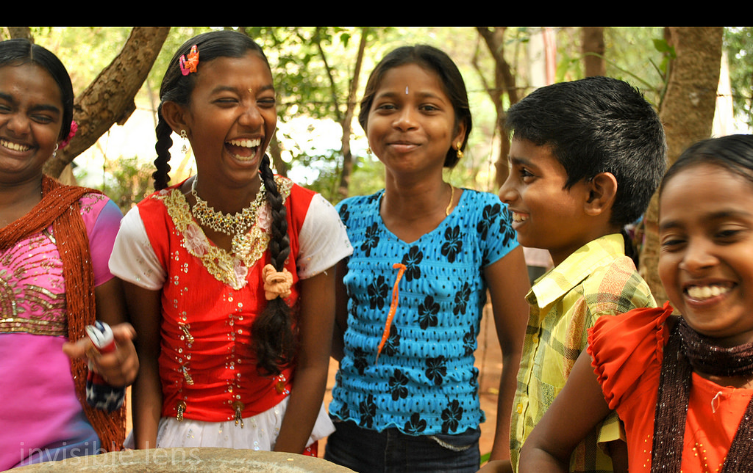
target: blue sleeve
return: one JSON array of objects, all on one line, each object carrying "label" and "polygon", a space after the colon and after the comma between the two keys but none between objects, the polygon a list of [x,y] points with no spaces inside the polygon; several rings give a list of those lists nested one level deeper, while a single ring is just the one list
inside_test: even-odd
[{"label": "blue sleeve", "polygon": [[479,193],[479,204],[480,214],[477,225],[483,257],[482,267],[489,266],[502,258],[519,245],[517,241],[516,234],[512,226],[512,216],[506,204],[502,203],[496,195],[489,193]]}]

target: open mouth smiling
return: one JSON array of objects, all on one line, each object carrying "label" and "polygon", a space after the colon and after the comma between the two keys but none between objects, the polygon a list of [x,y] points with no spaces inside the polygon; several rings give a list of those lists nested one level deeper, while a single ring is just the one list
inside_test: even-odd
[{"label": "open mouth smiling", "polygon": [[729,292],[733,287],[729,285],[710,284],[708,285],[697,285],[687,286],[684,290],[685,294],[692,299],[699,300],[704,300],[723,295]]},{"label": "open mouth smiling", "polygon": [[0,146],[8,149],[14,151],[23,152],[27,151],[32,148],[28,145],[24,145],[6,140],[0,138]]},{"label": "open mouth smiling", "polygon": [[255,139],[245,139],[231,140],[226,142],[231,152],[236,159],[246,161],[253,159],[257,153],[257,148],[261,145],[262,141],[260,137]]}]

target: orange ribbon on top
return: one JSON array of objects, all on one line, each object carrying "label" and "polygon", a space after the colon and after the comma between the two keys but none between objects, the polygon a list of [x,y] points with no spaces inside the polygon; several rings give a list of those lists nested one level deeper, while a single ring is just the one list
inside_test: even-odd
[{"label": "orange ribbon on top", "polygon": [[199,63],[199,55],[197,45],[193,45],[190,50],[188,56],[182,55],[180,58],[179,63],[181,71],[184,76],[188,75],[192,72],[197,72],[197,68]]},{"label": "orange ribbon on top", "polygon": [[391,325],[397,310],[399,301],[399,283],[403,275],[407,268],[406,265],[399,263],[394,263],[393,268],[399,270],[393,287],[391,304],[385,324],[385,326],[380,343],[378,347],[375,363],[377,362],[380,354],[389,336]]},{"label": "orange ribbon on top", "polygon": [[286,297],[290,296],[293,279],[292,274],[284,268],[281,272],[277,271],[272,264],[267,264],[262,271],[262,276],[264,283],[265,296],[267,300],[272,300],[278,297],[286,298]]}]

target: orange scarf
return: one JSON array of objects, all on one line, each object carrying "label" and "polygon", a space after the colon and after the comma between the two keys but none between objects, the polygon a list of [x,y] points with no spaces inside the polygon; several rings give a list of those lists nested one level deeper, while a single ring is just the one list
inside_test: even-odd
[{"label": "orange scarf", "polygon": [[[79,199],[89,193],[102,193],[92,189],[64,185],[46,175],[42,177],[42,200],[26,215],[0,230],[0,249],[5,250],[27,236],[35,234],[52,225],[62,263],[66,290],[66,308],[69,340],[74,342],[86,336],[85,327],[94,323],[96,314],[94,292],[94,280],[87,233],[80,211]],[[72,361],[71,368],[76,388],[76,393],[89,421],[99,436],[102,448],[106,451],[121,450],[125,435],[125,405],[116,412],[109,413],[90,407],[86,401],[87,361],[79,359]]]}]

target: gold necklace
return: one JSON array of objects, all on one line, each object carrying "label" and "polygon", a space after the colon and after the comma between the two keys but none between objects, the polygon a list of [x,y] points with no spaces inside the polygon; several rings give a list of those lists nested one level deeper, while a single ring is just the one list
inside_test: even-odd
[{"label": "gold necklace", "polygon": [[233,236],[232,241],[233,253],[239,251],[242,246],[245,235],[249,229],[255,224],[259,208],[265,203],[266,188],[261,180],[260,187],[255,199],[250,205],[234,215],[226,214],[215,210],[205,201],[199,197],[196,191],[196,184],[199,176],[196,176],[192,184],[191,193],[195,200],[195,203],[191,210],[192,215],[204,226],[209,228],[217,232],[221,232]]},{"label": "gold necklace", "polygon": [[450,216],[449,215],[451,211],[454,198],[454,185],[453,187],[450,183],[451,191],[451,195],[450,200],[445,210],[446,216]]}]

